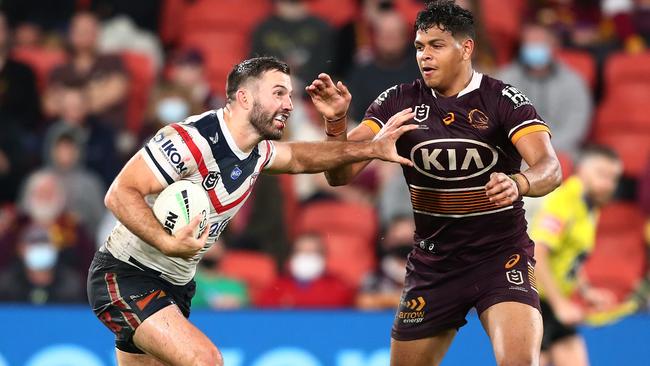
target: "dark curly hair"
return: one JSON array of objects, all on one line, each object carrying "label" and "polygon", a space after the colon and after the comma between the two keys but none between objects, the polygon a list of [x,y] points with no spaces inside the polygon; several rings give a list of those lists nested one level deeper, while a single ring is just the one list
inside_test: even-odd
[{"label": "dark curly hair", "polygon": [[266,71],[276,70],[289,75],[290,73],[290,68],[285,62],[281,61],[274,57],[257,57],[255,58],[247,59],[236,65],[235,65],[228,75],[226,86],[226,95],[228,101],[233,101],[235,98],[235,94],[239,87],[250,78],[258,78]]},{"label": "dark curly hair", "polygon": [[426,8],[418,13],[415,23],[415,31],[425,31],[433,27],[438,27],[443,31],[447,31],[451,33],[453,37],[464,36],[475,39],[474,18],[471,12],[455,4],[454,0],[434,0],[426,4]]}]

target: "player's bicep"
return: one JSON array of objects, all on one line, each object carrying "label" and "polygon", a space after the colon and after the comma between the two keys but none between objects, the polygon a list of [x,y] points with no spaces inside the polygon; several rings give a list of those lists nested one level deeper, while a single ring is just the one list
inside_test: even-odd
[{"label": "player's bicep", "polygon": [[552,146],[549,133],[543,130],[529,133],[519,138],[516,143],[515,146],[517,150],[528,166],[534,166],[535,164],[543,159],[549,158],[557,160],[557,157],[555,151]]},{"label": "player's bicep", "polygon": [[274,174],[286,173],[291,171],[293,160],[293,155],[291,145],[291,143],[273,142],[273,155],[270,161],[264,168],[265,173]]}]

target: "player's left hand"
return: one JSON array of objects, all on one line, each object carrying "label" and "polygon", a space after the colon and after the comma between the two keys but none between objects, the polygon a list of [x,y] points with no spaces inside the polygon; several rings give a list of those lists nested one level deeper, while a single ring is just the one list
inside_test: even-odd
[{"label": "player's left hand", "polygon": [[515,181],[503,173],[491,173],[489,182],[485,186],[486,194],[490,202],[494,203],[497,207],[504,207],[510,205],[518,199],[519,195],[519,191]]},{"label": "player's left hand", "polygon": [[306,91],[310,96],[314,105],[319,113],[327,120],[337,120],[346,115],[352,97],[346,86],[340,81],[335,84],[327,73],[321,73],[312,83],[305,88]]}]

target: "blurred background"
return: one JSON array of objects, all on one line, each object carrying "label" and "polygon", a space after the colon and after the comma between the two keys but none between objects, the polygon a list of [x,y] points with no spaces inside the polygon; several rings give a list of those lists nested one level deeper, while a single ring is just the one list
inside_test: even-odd
[{"label": "blurred background", "polygon": [[[322,120],[301,90],[322,71],[347,84],[353,95],[349,130],[362,118],[366,108],[387,87],[419,77],[413,46],[413,22],[424,0],[1,0],[0,5],[0,297],[0,320],[8,331],[0,339],[0,365],[114,365],[113,336],[94,317],[86,303],[85,280],[92,256],[116,222],[103,206],[103,194],[121,167],[160,127],[224,104],[225,78],[233,65],[250,56],[274,55],[291,64],[294,87],[294,109],[285,139],[292,140],[323,140]],[[387,366],[390,325],[399,299],[414,228],[408,191],[398,167],[374,161],[352,185],[331,189],[322,175],[260,176],[255,191],[221,238],[200,264],[192,320],[223,349],[227,366]],[[459,4],[473,11],[478,25],[474,68],[512,84],[526,94],[551,127],[566,177],[571,176],[575,155],[585,143],[603,143],[619,153],[625,168],[612,202],[603,207],[598,223],[595,251],[584,264],[590,283],[612,290],[620,303],[637,298],[636,307],[602,317],[583,328],[593,365],[650,365],[650,317],[646,303],[650,208],[650,62],[650,0],[458,0]],[[493,364],[489,342],[475,318],[459,334],[444,365]],[[526,209],[531,216],[540,203],[528,199]]]}]

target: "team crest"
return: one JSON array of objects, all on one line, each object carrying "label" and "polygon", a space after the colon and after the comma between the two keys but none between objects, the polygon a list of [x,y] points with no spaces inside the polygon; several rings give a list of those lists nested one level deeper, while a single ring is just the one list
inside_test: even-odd
[{"label": "team crest", "polygon": [[208,173],[203,180],[202,185],[205,190],[211,190],[215,188],[220,179],[220,173],[215,171],[209,171]]},{"label": "team crest", "polygon": [[423,122],[427,119],[428,119],[430,108],[430,106],[423,104],[419,106],[416,106],[414,111],[415,115],[414,120],[418,122]]},{"label": "team crest", "polygon": [[478,109],[474,109],[469,112],[469,113],[468,117],[470,125],[475,128],[481,130],[487,129],[488,127],[488,123],[489,119],[485,113]]}]

